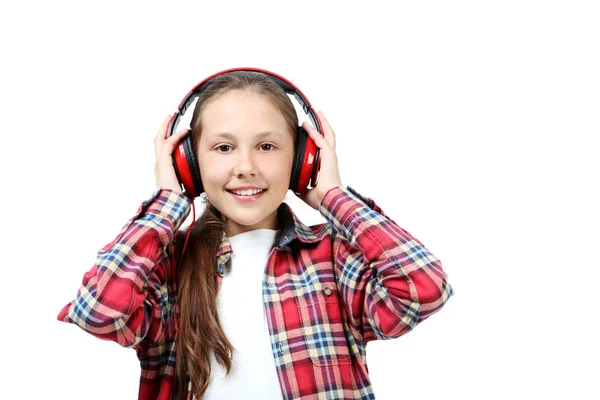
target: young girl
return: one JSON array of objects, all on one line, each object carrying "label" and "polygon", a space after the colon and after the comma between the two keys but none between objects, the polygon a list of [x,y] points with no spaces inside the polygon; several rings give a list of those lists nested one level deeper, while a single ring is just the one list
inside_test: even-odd
[{"label": "young girl", "polygon": [[[368,341],[397,338],[440,309],[453,293],[440,262],[423,244],[389,218],[372,200],[341,184],[336,154],[334,132],[321,111],[317,115],[322,134],[305,121],[300,128],[294,106],[287,94],[296,89],[289,81],[261,69],[234,69],[217,74],[200,84],[190,129],[173,133],[173,118],[166,118],[155,139],[156,161],[155,175],[158,189],[138,210],[113,241],[99,251],[96,264],[85,274],[76,298],[62,309],[57,319],[75,324],[95,336],[135,349],[141,364],[139,399],[374,399],[365,358]],[[298,184],[298,152],[306,152],[310,142],[318,148],[318,182],[310,189]],[[306,227],[283,200],[290,188],[328,221],[324,224]],[[193,205],[192,197],[201,194],[206,211],[186,232],[178,231]],[[184,182],[186,172],[174,157],[188,137],[189,155],[193,184]]]}]

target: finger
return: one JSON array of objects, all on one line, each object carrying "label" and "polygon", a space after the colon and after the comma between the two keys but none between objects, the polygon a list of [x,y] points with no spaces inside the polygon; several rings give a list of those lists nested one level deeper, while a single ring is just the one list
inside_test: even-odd
[{"label": "finger", "polygon": [[158,138],[165,139],[166,137],[167,129],[169,124],[172,117],[173,116],[169,114],[164,118],[158,131],[157,130],[156,138]]},{"label": "finger", "polygon": [[190,130],[189,129],[185,129],[183,130],[175,133],[164,141],[163,143],[162,152],[164,154],[172,155],[173,151],[173,150],[183,137],[188,134]]},{"label": "finger", "polygon": [[325,117],[322,111],[318,111],[317,114],[319,118],[319,120],[323,128],[324,133],[324,137],[334,150],[335,150],[335,144],[336,140],[335,138],[335,134],[331,126]]},{"label": "finger", "polygon": [[162,122],[160,127],[158,130],[156,135],[154,139],[155,154],[157,158],[159,158],[158,157],[163,146],[164,145],[162,145],[166,138],[166,132],[170,121],[172,116],[171,115],[167,115]]},{"label": "finger", "polygon": [[314,128],[310,125],[308,121],[304,121],[302,125],[305,130],[306,130],[310,137],[320,149],[322,149],[329,146],[324,137]]}]

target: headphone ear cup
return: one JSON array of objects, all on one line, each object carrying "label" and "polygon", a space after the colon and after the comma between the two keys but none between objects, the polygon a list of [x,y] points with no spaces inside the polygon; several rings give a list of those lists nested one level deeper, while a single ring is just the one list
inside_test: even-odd
[{"label": "headphone ear cup", "polygon": [[183,187],[185,191],[190,197],[194,198],[200,195],[203,190],[198,167],[192,148],[191,140],[188,135],[175,146],[172,156],[174,168],[179,182]]},{"label": "headphone ear cup", "polygon": [[295,143],[295,150],[292,170],[289,189],[295,192],[296,194],[301,193],[307,189],[305,188],[300,188],[299,183],[302,167],[308,134],[302,126],[298,126],[297,133]]},{"label": "headphone ear cup", "polygon": [[191,177],[191,182],[189,182],[187,186],[183,185],[186,189],[192,196],[197,197],[204,191],[200,175],[199,165],[197,161],[193,150],[192,141],[189,133],[183,139],[181,144],[183,148],[187,162]]}]

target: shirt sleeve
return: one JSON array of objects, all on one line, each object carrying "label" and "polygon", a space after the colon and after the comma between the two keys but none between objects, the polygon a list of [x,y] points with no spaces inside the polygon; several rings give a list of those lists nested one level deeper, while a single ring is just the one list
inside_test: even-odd
[{"label": "shirt sleeve", "polygon": [[147,337],[151,341],[161,336],[163,328],[162,324],[165,314],[172,313],[174,308],[171,282],[174,274],[166,253],[166,247],[189,212],[191,203],[186,196],[170,190],[158,188],[152,197],[141,204],[136,213],[125,225],[115,239],[98,251],[95,265],[84,276],[75,299],[65,306],[58,315],[57,320],[75,324],[90,334],[105,340],[112,340],[125,347],[134,347]]},{"label": "shirt sleeve", "polygon": [[348,310],[350,321],[363,342],[396,338],[410,331],[419,323],[440,309],[453,294],[453,290],[439,260],[417,239],[390,219],[372,199],[362,196],[352,188],[334,187],[327,192],[320,205],[320,212],[334,228],[333,254],[339,292]]}]

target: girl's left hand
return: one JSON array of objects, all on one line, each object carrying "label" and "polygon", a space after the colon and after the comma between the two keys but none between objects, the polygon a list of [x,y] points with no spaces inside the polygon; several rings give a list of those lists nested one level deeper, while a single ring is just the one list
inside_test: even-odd
[{"label": "girl's left hand", "polygon": [[335,149],[335,134],[328,122],[320,110],[317,114],[323,130],[324,137],[306,121],[301,125],[320,150],[320,169],[318,175],[317,185],[300,196],[302,200],[314,209],[319,210],[320,205],[323,198],[330,189],[338,186],[342,187],[338,166],[338,161]]}]

